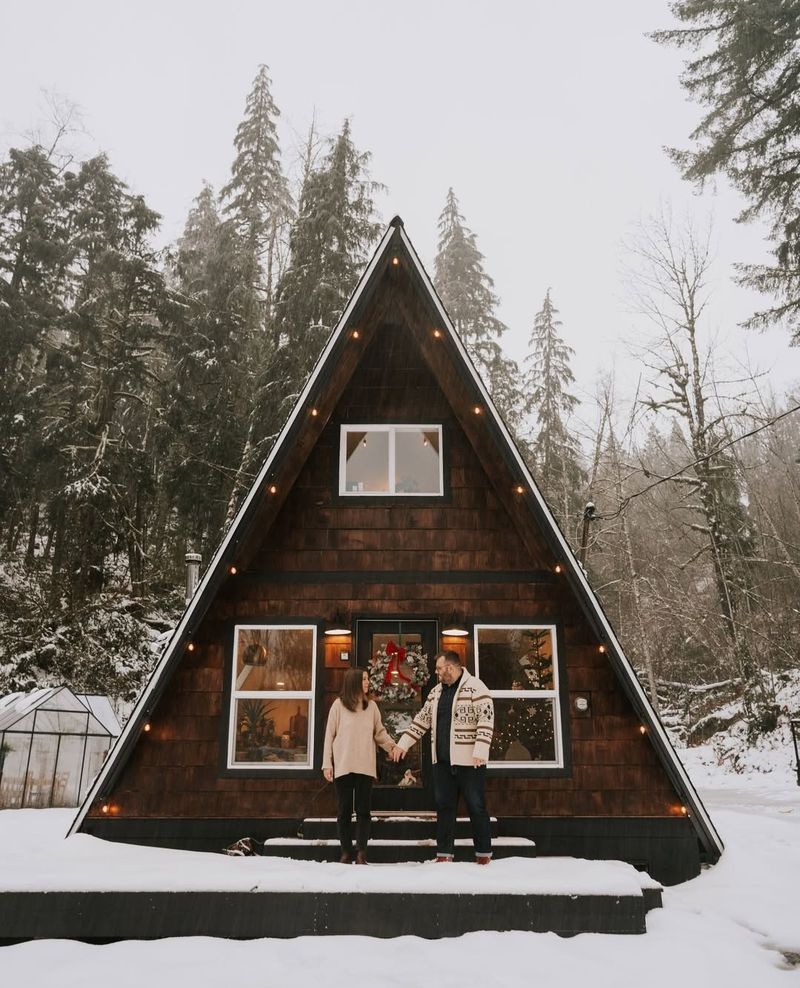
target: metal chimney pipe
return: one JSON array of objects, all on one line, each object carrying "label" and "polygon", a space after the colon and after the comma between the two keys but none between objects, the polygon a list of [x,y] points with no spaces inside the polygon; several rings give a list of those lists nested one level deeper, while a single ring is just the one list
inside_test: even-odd
[{"label": "metal chimney pipe", "polygon": [[186,570],[186,580],[185,601],[187,606],[193,597],[199,582],[199,574],[201,559],[201,554],[194,552],[188,552],[185,554]]}]

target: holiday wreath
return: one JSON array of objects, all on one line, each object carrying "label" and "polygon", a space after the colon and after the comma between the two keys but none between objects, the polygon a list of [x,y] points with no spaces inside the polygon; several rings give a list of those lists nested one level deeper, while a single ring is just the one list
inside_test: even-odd
[{"label": "holiday wreath", "polygon": [[430,675],[428,666],[427,655],[421,652],[418,646],[399,646],[393,641],[389,641],[386,645],[377,650],[371,662],[369,673],[370,692],[378,700],[392,702],[403,702],[417,698]]}]

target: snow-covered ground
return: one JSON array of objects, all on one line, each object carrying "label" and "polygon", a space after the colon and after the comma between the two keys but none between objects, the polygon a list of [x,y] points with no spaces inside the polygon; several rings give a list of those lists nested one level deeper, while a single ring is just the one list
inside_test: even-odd
[{"label": "snow-covered ground", "polygon": [[[646,986],[650,988],[753,988],[800,985],[800,792],[785,749],[761,764],[773,771],[732,774],[717,767],[711,746],[681,753],[727,846],[722,860],[693,881],[664,891],[664,909],[648,913],[646,936],[581,935],[567,940],[550,934],[476,932],[453,940],[428,941],[408,937],[386,940],[352,937],[243,941],[191,938],[94,946],[64,941],[45,941],[0,948],[0,983],[85,988],[96,986],[166,988],[240,985],[342,988],[353,985],[388,986],[538,985]],[[68,811],[0,811],[0,888],[53,888],[72,876],[72,887],[153,887],[165,867],[192,887],[233,887],[267,866],[270,880],[313,887],[383,888],[407,880],[418,888],[440,878],[434,865],[376,866],[365,869],[305,863],[270,865],[263,859],[238,859],[108,845],[83,836],[62,842]],[[468,864],[447,866],[448,889],[489,888],[499,883],[519,890],[535,877],[499,860],[485,870]],[[627,870],[601,866],[592,873],[572,861],[573,875],[557,874],[547,864],[538,878],[542,883],[627,881]]]}]

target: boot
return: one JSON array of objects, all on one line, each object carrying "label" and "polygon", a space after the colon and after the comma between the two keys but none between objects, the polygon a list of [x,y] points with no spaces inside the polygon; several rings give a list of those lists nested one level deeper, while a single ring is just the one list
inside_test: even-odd
[{"label": "boot", "polygon": [[367,860],[366,851],[359,849],[356,854],[355,863],[357,865],[367,865]]},{"label": "boot", "polygon": [[340,864],[352,864],[352,855],[350,851],[343,851],[340,858]]}]

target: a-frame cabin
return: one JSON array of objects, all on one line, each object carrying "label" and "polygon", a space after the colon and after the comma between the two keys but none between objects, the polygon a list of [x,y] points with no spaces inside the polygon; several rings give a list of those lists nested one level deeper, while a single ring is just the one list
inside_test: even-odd
[{"label": "a-frame cabin", "polygon": [[[597,600],[486,391],[398,218],[388,228],[258,477],[207,570],[130,720],[89,793],[70,830],[142,844],[215,850],[247,833],[261,839],[294,837],[303,819],[335,815],[334,788],[321,782],[322,738],[326,714],[349,664],[369,665],[389,729],[400,726],[421,697],[409,680],[426,680],[419,656],[452,646],[495,693],[497,726],[487,781],[487,799],[499,836],[533,839],[538,853],[630,861],[666,884],[688,879],[721,854],[722,843]],[[424,756],[399,778],[386,763],[372,805],[396,817],[433,809]]]}]

